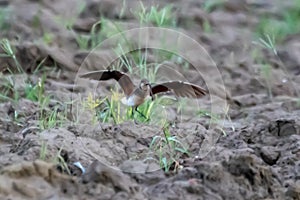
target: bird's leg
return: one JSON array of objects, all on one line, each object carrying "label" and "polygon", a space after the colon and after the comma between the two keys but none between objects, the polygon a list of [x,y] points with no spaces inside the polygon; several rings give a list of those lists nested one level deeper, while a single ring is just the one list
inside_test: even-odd
[{"label": "bird's leg", "polygon": [[136,106],[135,108],[135,112],[136,111],[142,116],[146,119],[148,118],[136,108],[138,108],[138,106]]},{"label": "bird's leg", "polygon": [[131,108],[131,117],[134,118],[134,109],[136,108],[132,107]]},{"label": "bird's leg", "polygon": [[153,95],[152,88],[151,84],[149,85],[150,87],[150,95],[153,102],[155,100],[155,96]]}]

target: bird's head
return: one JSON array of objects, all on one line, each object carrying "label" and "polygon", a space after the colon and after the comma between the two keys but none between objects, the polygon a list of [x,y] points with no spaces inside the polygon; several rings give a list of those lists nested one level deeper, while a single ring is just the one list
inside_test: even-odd
[{"label": "bird's head", "polygon": [[139,86],[142,90],[146,91],[152,88],[151,87],[151,86],[148,80],[146,79],[142,79]]}]

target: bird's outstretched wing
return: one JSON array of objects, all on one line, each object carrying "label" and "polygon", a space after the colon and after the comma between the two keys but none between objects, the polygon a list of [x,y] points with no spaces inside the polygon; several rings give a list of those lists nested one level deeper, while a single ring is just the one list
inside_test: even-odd
[{"label": "bird's outstretched wing", "polygon": [[176,96],[183,97],[196,98],[200,98],[207,94],[209,92],[199,86],[190,83],[179,81],[168,81],[170,82],[166,82],[162,83],[152,86],[152,91],[153,95],[158,93],[167,92],[173,92]]},{"label": "bird's outstretched wing", "polygon": [[79,75],[79,77],[83,78],[87,78],[95,80],[101,80],[103,81],[111,79],[115,79],[119,84],[123,90],[126,96],[129,96],[133,91],[135,87],[135,86],[130,78],[127,74],[120,71],[114,70],[101,70],[97,71],[94,71]]}]

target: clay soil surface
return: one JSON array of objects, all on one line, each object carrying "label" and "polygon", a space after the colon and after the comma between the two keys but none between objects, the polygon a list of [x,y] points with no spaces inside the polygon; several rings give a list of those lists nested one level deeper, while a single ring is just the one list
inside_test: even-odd
[{"label": "clay soil surface", "polygon": [[[116,0],[39,0],[0,0],[0,35],[2,40],[0,66],[0,199],[137,199],[198,199],[209,200],[300,199],[300,36],[298,26],[300,7],[296,5],[298,1],[230,0],[226,1],[202,0],[166,0],[156,1]],[[80,73],[106,68],[119,47],[142,47],[139,54],[123,54],[133,66],[133,80],[138,83],[140,74],[138,66],[146,63],[149,68],[161,65],[156,74],[156,82],[178,79],[191,82],[207,89],[210,94],[198,100],[188,99],[175,99],[167,95],[168,103],[156,105],[150,120],[146,122],[135,112],[135,118],[115,122],[111,114],[105,122],[100,112],[108,111],[100,107],[107,104],[108,100],[99,105],[100,114],[88,109],[97,104],[95,98],[111,100],[117,83],[113,81],[100,82],[77,78]],[[120,41],[110,40],[92,52],[96,42],[111,38],[117,33],[148,26],[171,30],[184,34],[188,38],[181,40],[171,33],[163,36],[149,29],[148,36],[127,32]],[[176,141],[170,144],[165,143],[166,133],[169,138],[173,136],[182,143],[185,149],[175,149]],[[153,16],[162,17],[161,13],[155,15],[155,10],[166,9],[166,21],[157,21]],[[141,19],[144,7],[149,14],[152,6],[153,14],[151,19]],[[179,44],[190,59],[184,59],[174,44]],[[157,45],[178,53],[173,54],[153,48]],[[190,41],[200,45],[204,48],[198,53]],[[5,51],[5,45],[11,45],[13,55]],[[169,127],[162,129],[161,120],[168,121]],[[147,49],[144,45],[148,43],[154,47]],[[86,172],[79,168],[76,162],[80,163]],[[129,73],[125,66],[120,69]],[[272,29],[286,32],[268,31]],[[120,64],[120,59],[112,61]],[[286,15],[297,12],[297,15]]]}]

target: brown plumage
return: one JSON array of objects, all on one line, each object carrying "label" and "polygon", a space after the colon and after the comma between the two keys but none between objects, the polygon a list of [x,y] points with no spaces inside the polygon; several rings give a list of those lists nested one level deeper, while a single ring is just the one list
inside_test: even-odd
[{"label": "brown plumage", "polygon": [[123,90],[127,98],[122,99],[123,104],[134,107],[137,111],[137,107],[143,103],[148,96],[151,96],[153,101],[155,94],[162,93],[171,92],[180,97],[196,98],[200,98],[209,93],[204,89],[194,84],[186,82],[178,81],[172,81],[160,83],[152,86],[147,79],[142,79],[139,86],[135,86],[132,81],[128,75],[120,71],[114,70],[102,70],[96,71],[86,73],[79,76],[79,77],[92,79],[102,81],[111,79],[115,79],[119,84]]}]

